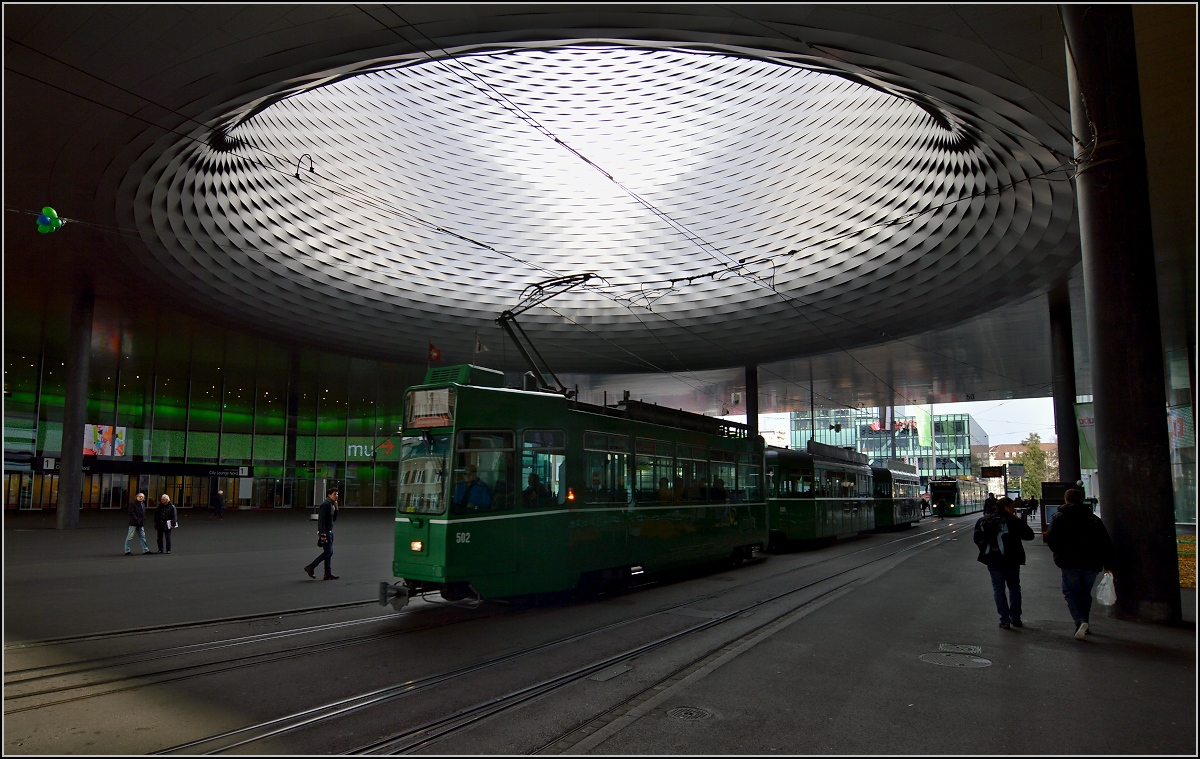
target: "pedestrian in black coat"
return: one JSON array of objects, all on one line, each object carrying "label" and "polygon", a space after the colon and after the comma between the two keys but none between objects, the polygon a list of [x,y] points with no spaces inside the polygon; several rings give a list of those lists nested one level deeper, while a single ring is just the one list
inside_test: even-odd
[{"label": "pedestrian in black coat", "polygon": [[155,512],[155,526],[157,534],[157,545],[159,554],[163,554],[164,540],[165,536],[166,555],[171,553],[171,533],[177,525],[177,511],[168,494],[164,493],[160,497],[160,501]]},{"label": "pedestrian in black coat", "polygon": [[223,512],[224,508],[223,499],[223,491],[218,489],[214,489],[210,498],[210,505],[212,512],[210,519],[215,517],[219,520],[223,520]]},{"label": "pedestrian in black coat", "polygon": [[129,514],[128,529],[124,547],[125,556],[131,555],[131,541],[135,532],[140,537],[143,555],[150,553],[145,534],[145,500],[146,496],[144,492],[138,492],[134,501],[130,503],[128,510]]},{"label": "pedestrian in black coat", "polygon": [[321,555],[304,567],[305,571],[312,579],[316,579],[314,572],[316,566],[323,561],[325,566],[323,580],[335,580],[340,578],[332,573],[331,566],[334,539],[333,524],[337,518],[337,504],[339,492],[337,487],[332,485],[327,488],[327,497],[321,504],[319,509],[318,530],[318,541],[323,550]]},{"label": "pedestrian in black coat", "polygon": [[1047,530],[1046,543],[1053,553],[1056,566],[1060,568],[1062,576],[1062,591],[1076,627],[1074,638],[1081,641],[1089,632],[1093,585],[1101,571],[1111,575],[1114,561],[1113,546],[1105,525],[1084,502],[1083,491],[1071,488],[1064,495],[1065,504],[1058,508]]},{"label": "pedestrian in black coat", "polygon": [[[1019,572],[1026,559],[1022,541],[1033,540],[1034,534],[1027,523],[1015,515],[1015,502],[1005,497],[998,500],[995,513],[982,517],[976,522],[973,538],[979,549],[978,561],[987,565],[991,578],[995,603],[1000,618],[999,627],[1006,629],[1023,626],[1021,619],[1022,603]],[[1006,585],[1008,590],[1007,598],[1005,592]]]}]

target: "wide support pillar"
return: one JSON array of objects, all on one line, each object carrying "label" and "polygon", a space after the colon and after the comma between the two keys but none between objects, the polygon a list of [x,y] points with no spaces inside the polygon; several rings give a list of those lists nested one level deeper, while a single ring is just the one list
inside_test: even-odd
[{"label": "wide support pillar", "polygon": [[1052,389],[1054,409],[1054,418],[1057,440],[1060,482],[1075,482],[1081,479],[1080,449],[1075,409],[1076,389],[1069,287],[1062,282],[1049,293],[1049,312],[1051,337]]},{"label": "wide support pillar", "polygon": [[759,388],[758,377],[758,368],[756,364],[748,364],[745,368],[746,390],[746,402],[747,422],[751,439],[759,435],[759,411],[758,392]]},{"label": "wide support pillar", "polygon": [[1159,315],[1132,12],[1130,5],[1062,5],[1076,159],[1080,159],[1077,188],[1093,389],[1101,515],[1115,543],[1116,616],[1123,618],[1168,623],[1182,620]]},{"label": "wide support pillar", "polygon": [[68,338],[65,391],[56,520],[58,530],[78,528],[82,495],[84,430],[88,397],[92,329],[94,310],[94,293],[89,287],[82,287],[77,291],[72,305]]}]

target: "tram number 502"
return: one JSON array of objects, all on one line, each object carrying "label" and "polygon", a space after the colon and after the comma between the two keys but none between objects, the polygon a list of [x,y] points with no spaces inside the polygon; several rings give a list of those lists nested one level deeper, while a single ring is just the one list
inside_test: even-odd
[{"label": "tram number 502", "polygon": [[466,543],[470,543],[471,533],[467,532],[457,532],[456,535],[456,543],[462,544]]}]

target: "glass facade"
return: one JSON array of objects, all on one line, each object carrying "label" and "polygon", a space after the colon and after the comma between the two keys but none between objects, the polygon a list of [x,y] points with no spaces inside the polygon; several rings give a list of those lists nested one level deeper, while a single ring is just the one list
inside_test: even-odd
[{"label": "glass facade", "polygon": [[[323,498],[326,479],[339,483],[344,506],[395,508],[401,444],[399,436],[404,388],[422,380],[425,366],[406,366],[290,346],[201,323],[167,308],[147,308],[132,315],[118,303],[97,298],[93,327],[85,449],[95,437],[95,454],[86,453],[82,508],[123,509],[136,489],[146,489],[152,501],[166,491],[180,507],[208,508],[213,490],[221,489],[226,509],[309,507]],[[61,458],[67,346],[66,334],[6,329],[5,362],[4,451],[6,509],[54,509],[57,504],[57,465]],[[220,477],[203,473],[216,468]]]},{"label": "glass facade", "polygon": [[814,420],[808,412],[794,412],[791,416],[791,446],[802,451],[811,437],[820,443],[849,448],[867,455],[874,466],[883,466],[888,459],[895,458],[918,467],[923,488],[931,476],[979,476],[981,467],[988,464],[989,437],[977,421],[968,414],[935,415],[933,419],[934,445],[921,447],[915,417],[897,416],[889,423],[887,409],[848,409],[818,410]]}]

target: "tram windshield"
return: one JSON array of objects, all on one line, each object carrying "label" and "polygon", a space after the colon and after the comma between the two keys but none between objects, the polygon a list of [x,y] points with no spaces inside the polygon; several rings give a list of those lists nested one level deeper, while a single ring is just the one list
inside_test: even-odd
[{"label": "tram windshield", "polygon": [[445,511],[445,479],[449,460],[450,436],[427,434],[418,436],[402,436],[399,491],[397,509],[400,513],[440,514]]}]

